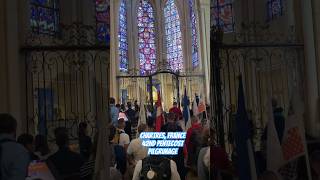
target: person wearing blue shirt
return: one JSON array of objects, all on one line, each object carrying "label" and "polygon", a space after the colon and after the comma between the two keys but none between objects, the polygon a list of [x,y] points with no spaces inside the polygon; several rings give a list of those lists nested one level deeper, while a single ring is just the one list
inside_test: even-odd
[{"label": "person wearing blue shirt", "polygon": [[109,100],[110,116],[112,122],[111,122],[113,126],[117,127],[118,123],[119,110],[115,105],[115,100],[114,98],[110,98]]}]

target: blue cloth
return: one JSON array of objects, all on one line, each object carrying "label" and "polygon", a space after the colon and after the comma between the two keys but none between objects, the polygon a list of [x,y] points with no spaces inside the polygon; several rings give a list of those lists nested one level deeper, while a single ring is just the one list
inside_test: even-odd
[{"label": "blue cloth", "polygon": [[116,127],[117,127],[118,123],[119,109],[113,104],[111,104],[110,107],[110,114],[111,118],[110,116],[113,125]]},{"label": "blue cloth", "polygon": [[235,125],[236,125],[235,140],[236,144],[236,148],[238,160],[237,164],[238,166],[239,180],[251,180],[251,172],[250,168],[249,155],[247,143],[250,138],[250,125],[248,117],[246,110],[245,103],[243,88],[242,80],[240,76],[239,82],[238,97],[238,107]]}]

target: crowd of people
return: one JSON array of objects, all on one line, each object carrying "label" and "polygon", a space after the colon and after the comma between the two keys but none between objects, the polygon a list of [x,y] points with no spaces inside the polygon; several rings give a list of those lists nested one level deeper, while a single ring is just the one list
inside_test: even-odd
[{"label": "crowd of people", "polygon": [[[226,152],[226,150],[215,143],[215,131],[201,121],[202,116],[192,114],[190,119],[191,123],[190,127],[183,126],[183,115],[177,103],[173,103],[173,107],[166,113],[164,113],[165,121],[161,128],[161,132],[186,132],[186,138],[183,147],[179,148],[178,155],[162,156],[148,155],[148,148],[142,145],[142,140],[138,135],[144,132],[155,132],[156,116],[152,106],[147,110],[146,115],[147,119],[145,123],[140,123],[139,118],[140,108],[135,101],[133,105],[129,102],[125,105],[120,105],[115,103],[115,99],[110,98],[109,102],[110,122],[108,125],[109,132],[108,143],[110,159],[109,169],[110,175],[110,180],[143,180],[152,179],[175,180],[207,180],[211,179],[222,180],[235,180],[238,174],[236,163],[237,159]],[[28,169],[31,162],[45,162],[56,179],[75,180],[89,180],[94,179],[98,144],[98,131],[91,137],[87,134],[87,125],[86,121],[78,124],[78,151],[70,147],[68,128],[63,127],[59,127],[55,129],[54,133],[57,150],[50,149],[46,137],[42,135],[21,134],[16,138],[17,121],[10,114],[0,113],[0,180],[22,180],[29,176]],[[315,146],[310,156],[310,164],[312,172],[312,176],[316,179],[320,179],[320,153],[319,148]],[[259,180],[274,180],[278,179],[277,175],[271,171],[266,171],[265,167],[256,166],[259,173],[259,168],[263,169],[259,174]],[[277,122],[276,126],[279,136],[282,136],[284,116],[282,116],[279,108],[275,108],[274,117]]]},{"label": "crowd of people", "polygon": [[[161,132],[186,132],[186,137],[184,147],[180,147],[178,151],[178,155],[162,156],[148,155],[148,149],[142,145],[142,141],[138,135],[143,132],[155,132],[156,111],[156,107],[150,105],[146,107],[146,124],[139,123],[139,110],[144,107],[139,107],[135,101],[133,109],[130,102],[127,103],[127,106],[116,104],[114,99],[110,97],[110,114],[111,120],[110,127],[116,128],[116,135],[111,142],[117,150],[116,157],[121,156],[123,158],[116,158],[127,162],[116,162],[118,168],[121,172],[123,179],[131,179],[135,180],[144,179],[153,179],[148,176],[156,176],[160,179],[184,180],[187,179],[201,179],[205,180],[209,179],[210,157],[210,145],[216,155],[212,155],[216,159],[217,168],[225,177],[233,175],[231,163],[225,150],[214,144],[214,135],[214,130],[210,128],[200,120],[201,115],[196,116],[191,113],[191,126],[186,128],[186,123],[183,119],[183,114],[180,109],[177,102],[174,102],[172,107],[168,112],[164,112],[165,122],[161,127]],[[137,128],[137,132],[133,131]]]}]

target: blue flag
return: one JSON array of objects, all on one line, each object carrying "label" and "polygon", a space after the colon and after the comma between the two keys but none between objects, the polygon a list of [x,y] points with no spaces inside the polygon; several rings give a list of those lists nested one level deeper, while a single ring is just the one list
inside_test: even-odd
[{"label": "blue flag", "polygon": [[185,90],[183,100],[183,115],[185,122],[185,126],[186,126],[188,121],[189,121],[190,112],[189,108],[190,102],[188,97],[187,94],[186,87]]},{"label": "blue flag", "polygon": [[252,175],[252,169],[250,165],[250,159],[252,154],[249,154],[250,152],[252,153],[252,147],[250,139],[250,125],[245,105],[245,99],[243,89],[243,85],[241,75],[239,79],[238,100],[238,107],[235,125],[235,134],[236,148],[238,160],[237,163],[239,176],[239,180],[253,180]]}]

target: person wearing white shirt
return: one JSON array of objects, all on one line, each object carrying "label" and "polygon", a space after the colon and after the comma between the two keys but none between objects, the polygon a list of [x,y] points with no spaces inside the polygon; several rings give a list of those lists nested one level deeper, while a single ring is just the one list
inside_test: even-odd
[{"label": "person wearing white shirt", "polygon": [[[178,174],[176,163],[174,161],[170,160],[171,177],[170,180],[181,180],[180,177],[179,172]],[[140,180],[140,173],[142,169],[142,160],[139,160],[136,165],[133,176],[132,180]]]},{"label": "person wearing white shirt", "polygon": [[120,132],[119,139],[119,143],[118,143],[119,145],[124,147],[125,149],[126,152],[129,145],[130,141],[129,135],[125,133],[124,129],[125,127],[125,120],[123,118],[119,118],[118,123],[118,131]]},{"label": "person wearing white shirt", "polygon": [[[133,158],[131,159],[135,162],[132,164],[136,164],[137,162],[138,161],[144,159],[146,156],[147,158],[148,148],[142,145],[142,141],[139,137],[131,141],[129,145],[127,150],[127,154]],[[140,134],[146,130],[147,129],[147,125],[145,124],[140,124],[138,128],[138,133]]]}]

